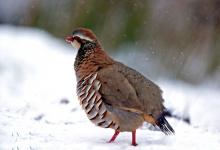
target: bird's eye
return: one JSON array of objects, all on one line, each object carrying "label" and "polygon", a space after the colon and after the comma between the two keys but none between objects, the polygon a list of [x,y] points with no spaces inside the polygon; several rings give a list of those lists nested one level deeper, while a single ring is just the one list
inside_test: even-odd
[{"label": "bird's eye", "polygon": [[79,43],[83,43],[82,39],[78,36],[73,36],[73,40],[75,40]]}]

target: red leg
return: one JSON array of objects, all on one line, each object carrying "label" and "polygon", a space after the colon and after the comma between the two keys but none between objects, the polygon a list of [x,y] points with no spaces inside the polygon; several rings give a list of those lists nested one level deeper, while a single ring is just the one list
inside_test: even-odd
[{"label": "red leg", "polygon": [[133,131],[132,132],[132,144],[133,146],[137,146],[136,139],[136,130],[135,130]]},{"label": "red leg", "polygon": [[115,142],[114,141],[120,132],[116,130],[115,131],[115,132],[111,139],[110,139],[109,143]]}]

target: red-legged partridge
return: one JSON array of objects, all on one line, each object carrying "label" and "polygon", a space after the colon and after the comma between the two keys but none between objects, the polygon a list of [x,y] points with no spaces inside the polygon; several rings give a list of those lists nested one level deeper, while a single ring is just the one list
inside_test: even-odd
[{"label": "red-legged partridge", "polygon": [[72,35],[67,37],[66,41],[74,46],[78,51],[74,64],[77,80],[77,93],[79,101],[87,116],[95,125],[105,128],[111,128],[115,130],[115,133],[109,142],[113,142],[119,133],[120,132],[127,131],[132,132],[132,145],[136,145],[136,129],[140,127],[145,121],[157,126],[166,134],[174,133],[174,131],[167,121],[164,116],[165,108],[163,104],[162,92],[158,86],[135,70],[123,64],[112,59],[104,50],[94,34],[90,29],[80,28],[74,31]]}]

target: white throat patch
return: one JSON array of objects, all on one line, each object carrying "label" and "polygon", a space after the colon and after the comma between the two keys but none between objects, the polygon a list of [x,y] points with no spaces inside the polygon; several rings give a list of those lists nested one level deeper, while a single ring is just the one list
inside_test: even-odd
[{"label": "white throat patch", "polygon": [[76,49],[79,50],[79,49],[81,45],[80,43],[75,40],[72,42],[71,41],[71,45]]}]

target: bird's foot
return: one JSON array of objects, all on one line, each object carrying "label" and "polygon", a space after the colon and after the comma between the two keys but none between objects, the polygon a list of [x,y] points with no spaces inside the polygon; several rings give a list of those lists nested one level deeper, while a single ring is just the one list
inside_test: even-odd
[{"label": "bird's foot", "polygon": [[130,144],[133,146],[137,146],[139,144],[135,143]]},{"label": "bird's foot", "polygon": [[136,130],[132,131],[132,144],[133,146],[137,146],[138,144],[136,142]]}]

